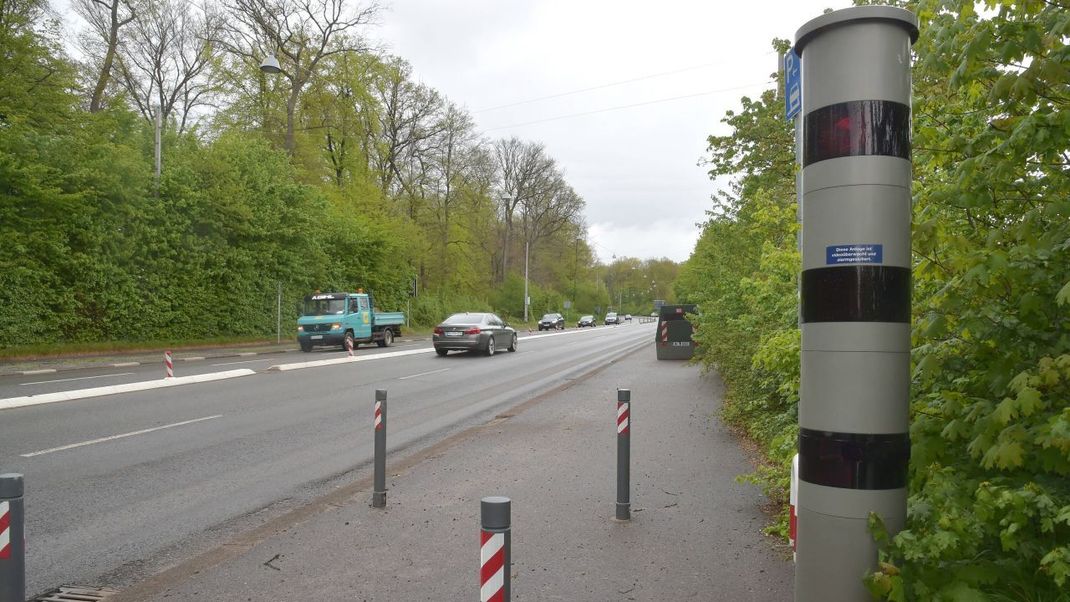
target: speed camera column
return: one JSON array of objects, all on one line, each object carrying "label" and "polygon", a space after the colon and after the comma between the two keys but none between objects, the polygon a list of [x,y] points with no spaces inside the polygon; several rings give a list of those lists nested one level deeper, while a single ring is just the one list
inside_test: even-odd
[{"label": "speed camera column", "polygon": [[877,549],[866,523],[871,512],[880,515],[891,532],[901,530],[905,520],[907,490],[911,273],[910,48],[918,33],[916,17],[906,10],[881,6],[861,6],[828,13],[809,21],[797,32],[794,52],[801,58],[802,84],[802,271],[800,280],[801,382],[799,417],[799,474],[795,598],[796,602],[869,600],[862,578],[876,567]]}]

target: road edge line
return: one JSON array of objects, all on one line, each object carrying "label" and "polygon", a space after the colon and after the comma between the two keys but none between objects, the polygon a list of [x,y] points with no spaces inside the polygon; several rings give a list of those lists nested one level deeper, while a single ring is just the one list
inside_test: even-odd
[{"label": "road edge line", "polygon": [[0,411],[25,407],[117,394],[222,380],[252,375],[257,373],[250,369],[236,369],[227,371],[121,384],[93,388],[0,399]]}]

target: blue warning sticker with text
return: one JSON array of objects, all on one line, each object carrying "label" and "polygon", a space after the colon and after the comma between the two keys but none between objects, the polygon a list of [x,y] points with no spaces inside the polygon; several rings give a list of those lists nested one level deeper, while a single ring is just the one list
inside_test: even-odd
[{"label": "blue warning sticker with text", "polygon": [[826,246],[826,265],[845,264],[872,263],[877,264],[883,263],[883,245],[877,244],[852,244],[848,245]]}]

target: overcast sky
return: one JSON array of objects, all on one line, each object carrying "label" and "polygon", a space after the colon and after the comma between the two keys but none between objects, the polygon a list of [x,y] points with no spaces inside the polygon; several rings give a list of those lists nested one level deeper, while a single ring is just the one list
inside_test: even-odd
[{"label": "overcast sky", "polygon": [[390,52],[411,62],[416,79],[430,85],[472,113],[479,128],[490,138],[513,136],[542,143],[564,171],[568,181],[586,201],[590,241],[603,263],[622,256],[686,260],[693,248],[712,195],[721,182],[712,182],[699,162],[705,157],[707,135],[727,132],[720,120],[727,110],[738,109],[741,95],[756,96],[768,86],[778,60],[770,45],[774,37],[793,40],[796,29],[827,8],[847,8],[850,0],[753,0],[738,2],[685,0],[656,3],[631,0],[390,0],[374,34]]}]

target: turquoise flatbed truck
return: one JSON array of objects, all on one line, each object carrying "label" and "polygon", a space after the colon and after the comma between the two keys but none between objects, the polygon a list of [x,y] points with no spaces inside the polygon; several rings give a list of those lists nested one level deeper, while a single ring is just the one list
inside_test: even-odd
[{"label": "turquoise flatbed truck", "polygon": [[298,342],[302,351],[310,352],[314,346],[330,346],[339,345],[344,351],[349,341],[355,350],[361,343],[375,342],[379,347],[389,347],[393,342],[394,338],[401,335],[401,327],[405,320],[404,312],[375,312],[371,293],[353,292],[314,293],[305,297],[302,307],[302,314],[298,320]]}]

